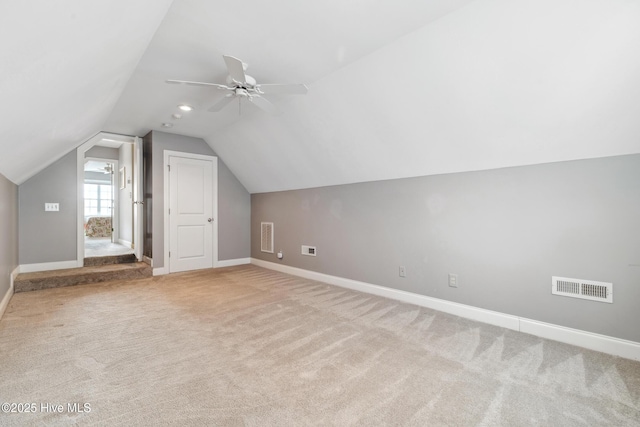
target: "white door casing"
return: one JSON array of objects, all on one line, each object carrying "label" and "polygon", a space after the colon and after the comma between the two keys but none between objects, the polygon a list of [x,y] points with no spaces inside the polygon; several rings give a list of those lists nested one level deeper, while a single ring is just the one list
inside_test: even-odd
[{"label": "white door casing", "polygon": [[143,186],[142,173],[143,167],[142,144],[142,139],[135,136],[133,150],[133,169],[132,173],[133,181],[132,195],[133,203],[132,209],[133,213],[133,221],[132,240],[135,256],[141,262],[143,254],[143,202]]},{"label": "white door casing", "polygon": [[118,164],[113,162],[107,162],[107,164],[110,169],[109,173],[110,175],[111,197],[111,224],[112,228],[111,233],[111,242],[118,242],[119,234],[119,228],[116,226],[119,225],[119,203],[117,203],[119,194],[118,189],[120,184],[114,170],[118,170]]},{"label": "white door casing", "polygon": [[167,160],[167,167],[165,171],[168,177],[168,204],[167,215],[169,232],[165,244],[168,248],[168,262],[169,272],[174,272],[210,268],[214,267],[216,258],[214,240],[217,228],[215,211],[217,187],[216,181],[217,175],[217,158],[211,156],[193,155],[186,153],[170,153]]}]

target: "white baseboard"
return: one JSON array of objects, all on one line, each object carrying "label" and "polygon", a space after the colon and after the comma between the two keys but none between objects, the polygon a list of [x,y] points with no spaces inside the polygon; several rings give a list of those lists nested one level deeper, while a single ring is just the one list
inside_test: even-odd
[{"label": "white baseboard", "polygon": [[[217,262],[216,268],[227,267],[239,265],[250,264],[251,262],[251,258],[239,258],[241,259],[223,260]],[[158,268],[153,268],[153,276],[166,275],[170,273],[168,267],[160,267]],[[151,261],[151,266],[153,267],[152,259]]]},{"label": "white baseboard", "polygon": [[121,239],[118,239],[118,243],[129,248],[133,247],[132,246],[132,242]]},{"label": "white baseboard", "polygon": [[251,258],[238,258],[240,259],[223,260],[219,260],[217,263],[217,268],[234,266],[241,265],[250,264],[251,262]]},{"label": "white baseboard", "polygon": [[78,260],[71,260],[73,261],[50,262],[46,263],[42,263],[26,264],[20,265],[20,273],[24,273],[55,270],[74,268],[78,267]]},{"label": "white baseboard", "polygon": [[386,287],[325,274],[252,258],[251,263],[258,266],[309,279],[319,281],[341,287],[388,298],[444,312],[477,321],[490,324],[581,347],[634,360],[640,361],[640,343],[551,324],[453,302]]},{"label": "white baseboard", "polygon": [[153,268],[152,273],[153,271],[153,276],[156,276],[165,275],[169,273],[169,271],[167,267],[160,267],[156,268]]},{"label": "white baseboard", "polygon": [[16,277],[20,271],[20,267],[16,267],[10,275],[10,286],[0,302],[0,319],[2,318],[8,306],[10,301],[14,294],[14,281]]},{"label": "white baseboard", "polygon": [[142,258],[142,262],[144,262],[150,266],[153,267],[153,259],[143,255]]},{"label": "white baseboard", "polygon": [[640,343],[575,329],[524,318],[520,318],[520,330],[521,332],[581,347],[600,352],[614,355],[629,359],[640,361]]}]

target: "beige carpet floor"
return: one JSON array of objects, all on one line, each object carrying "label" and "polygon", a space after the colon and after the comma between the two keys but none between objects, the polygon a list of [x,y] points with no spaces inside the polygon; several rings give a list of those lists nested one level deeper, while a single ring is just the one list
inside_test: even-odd
[{"label": "beige carpet floor", "polygon": [[[414,306],[250,266],[241,266],[128,281],[70,287],[15,294],[0,324],[0,402],[36,404],[34,413],[0,413],[1,426],[47,425],[148,426],[172,425],[271,426],[321,425],[494,426],[640,426],[640,363],[606,355]],[[63,413],[52,413],[53,405],[63,405]],[[67,404],[74,403],[90,412],[79,412]]]}]

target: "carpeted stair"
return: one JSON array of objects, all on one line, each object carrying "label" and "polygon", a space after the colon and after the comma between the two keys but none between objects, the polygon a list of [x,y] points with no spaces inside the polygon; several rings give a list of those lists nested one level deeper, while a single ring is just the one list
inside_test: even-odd
[{"label": "carpeted stair", "polygon": [[125,280],[152,277],[152,268],[147,263],[137,262],[134,255],[118,256],[85,258],[85,267],[77,268],[19,274],[14,281],[15,292],[21,292],[38,290],[118,280]]},{"label": "carpeted stair", "polygon": [[84,266],[86,267],[104,265],[113,264],[134,263],[138,262],[134,254],[127,254],[125,255],[118,255],[106,256],[90,257],[84,258]]}]

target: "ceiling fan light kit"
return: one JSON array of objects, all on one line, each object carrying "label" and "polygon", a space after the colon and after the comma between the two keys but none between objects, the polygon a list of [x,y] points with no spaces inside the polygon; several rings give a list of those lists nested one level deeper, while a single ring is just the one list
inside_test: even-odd
[{"label": "ceiling fan light kit", "polygon": [[169,79],[165,83],[174,84],[185,84],[195,86],[215,87],[219,89],[229,91],[225,96],[207,110],[211,112],[218,112],[228,104],[236,97],[240,101],[244,98],[250,101],[259,108],[272,114],[276,114],[280,111],[275,105],[261,95],[268,94],[306,94],[308,90],[304,84],[257,84],[255,78],[246,74],[247,64],[236,58],[231,56],[224,55],[223,58],[227,67],[228,75],[226,79],[226,84],[211,83]]}]

